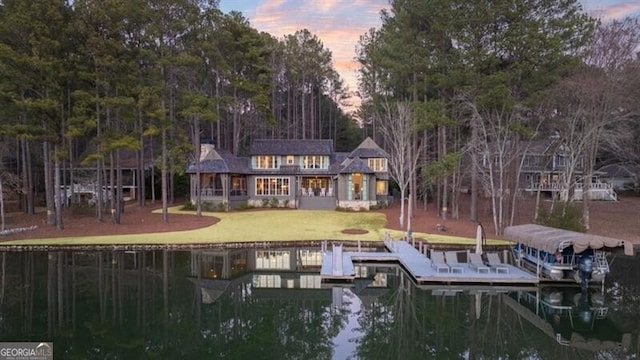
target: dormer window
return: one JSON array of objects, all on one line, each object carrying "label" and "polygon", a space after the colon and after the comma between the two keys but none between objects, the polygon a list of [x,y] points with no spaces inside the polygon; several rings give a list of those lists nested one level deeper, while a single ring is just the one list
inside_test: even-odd
[{"label": "dormer window", "polygon": [[325,157],[323,156],[305,156],[303,162],[303,168],[306,169],[324,169],[325,167]]},{"label": "dormer window", "polygon": [[293,155],[289,155],[286,157],[286,161],[287,165],[294,165],[294,157]]},{"label": "dormer window", "polygon": [[256,162],[255,164],[257,169],[276,169],[278,166],[277,157],[275,156],[256,156]]},{"label": "dormer window", "polygon": [[368,164],[369,168],[370,168],[376,172],[383,172],[387,171],[387,159],[383,158],[372,158],[368,159]]}]

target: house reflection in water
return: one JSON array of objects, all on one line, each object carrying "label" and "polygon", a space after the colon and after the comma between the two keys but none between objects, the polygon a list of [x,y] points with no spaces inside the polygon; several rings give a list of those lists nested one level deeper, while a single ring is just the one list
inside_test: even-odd
[{"label": "house reflection in water", "polygon": [[[321,281],[320,270],[322,263],[322,250],[315,248],[272,248],[268,249],[228,249],[200,250],[191,252],[191,278],[200,288],[203,303],[214,303],[231,285],[244,284],[250,284],[252,289],[323,289]],[[362,265],[356,265],[356,280],[354,284],[355,288],[387,288],[387,274],[379,268]],[[337,294],[333,294],[335,303]]]}]

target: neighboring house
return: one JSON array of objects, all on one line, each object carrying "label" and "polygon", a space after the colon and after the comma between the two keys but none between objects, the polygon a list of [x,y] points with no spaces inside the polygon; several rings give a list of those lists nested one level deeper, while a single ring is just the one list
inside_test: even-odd
[{"label": "neighboring house", "polygon": [[[563,184],[567,171],[567,166],[570,166],[567,154],[564,147],[560,142],[559,134],[555,134],[546,139],[531,141],[523,144],[526,148],[519,180],[519,191],[534,193],[539,192],[564,199],[569,196]],[[612,186],[601,181],[599,176],[603,173],[596,171],[588,183],[589,192],[588,196],[592,200],[617,200],[617,196]],[[572,173],[574,178],[571,184],[573,193],[571,200],[582,200],[582,194],[584,187],[584,164],[583,157],[579,156]],[[482,167],[488,167],[488,160],[483,158]]]},{"label": "neighboring house", "polygon": [[388,163],[389,155],[368,137],[351,153],[334,152],[332,140],[257,140],[250,144],[248,157],[240,157],[223,150],[218,150],[209,144],[202,145],[200,162],[189,165],[187,172],[191,179],[190,197],[193,204],[197,201],[196,165],[200,167],[200,188],[202,202],[220,209],[236,209],[244,206],[265,207],[284,207],[306,209],[334,209],[338,207],[354,209],[368,209],[372,206],[388,202]]},{"label": "neighboring house", "polygon": [[[120,182],[122,190],[122,200],[128,201],[137,199],[142,193],[145,178],[153,171],[154,162],[152,155],[152,149],[149,144],[145,144],[144,157],[141,171],[138,167],[138,153],[131,150],[123,149],[116,151],[113,157],[108,156],[104,157],[104,165],[102,172],[107,175],[103,176],[102,197],[105,203],[111,196],[112,187],[109,183],[110,177],[111,161],[114,163],[114,176],[118,176],[118,167],[123,177]],[[80,158],[69,165],[63,167],[62,172],[63,184],[60,186],[68,204],[73,198],[80,203],[87,202],[94,206],[98,193],[96,161],[87,161],[87,158],[93,156],[94,148],[83,153]]]},{"label": "neighboring house", "polygon": [[601,167],[598,171],[603,175],[601,177],[602,181],[612,186],[615,191],[626,191],[633,190],[637,191],[640,187],[640,181],[639,177],[640,171],[640,166],[633,164],[612,164]]}]

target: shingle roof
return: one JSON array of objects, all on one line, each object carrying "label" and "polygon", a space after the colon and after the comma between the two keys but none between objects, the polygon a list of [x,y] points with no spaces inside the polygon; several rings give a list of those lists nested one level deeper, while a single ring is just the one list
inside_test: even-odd
[{"label": "shingle roof", "polygon": [[633,178],[637,177],[640,172],[640,167],[633,164],[611,164],[602,167],[597,170],[604,173],[605,173],[607,177],[629,177]]},{"label": "shingle roof", "polygon": [[[251,172],[250,170],[249,163],[247,158],[241,158],[234,155],[230,152],[226,150],[217,150],[211,149],[209,153],[205,155],[204,160],[200,162],[200,171],[207,173],[234,173],[247,174]],[[186,172],[189,173],[196,173],[196,167],[194,163],[191,163]]]},{"label": "shingle roof", "polygon": [[389,154],[381,148],[368,136],[358,147],[349,154],[350,158],[360,157],[361,158],[390,158]]},{"label": "shingle roof", "polygon": [[341,170],[340,169],[340,173],[366,173],[370,174],[375,172],[358,157],[354,158],[350,158],[345,161]]},{"label": "shingle roof", "polygon": [[250,146],[249,153],[251,155],[331,155],[333,152],[333,141],[328,139],[318,140],[280,140],[262,139],[262,140],[254,140]]}]

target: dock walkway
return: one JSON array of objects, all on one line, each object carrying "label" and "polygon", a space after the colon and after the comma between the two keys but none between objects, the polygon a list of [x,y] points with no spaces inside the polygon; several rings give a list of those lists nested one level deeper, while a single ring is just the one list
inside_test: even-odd
[{"label": "dock walkway", "polygon": [[489,267],[489,271],[479,271],[468,263],[455,264],[463,270],[456,272],[443,272],[434,267],[431,260],[426,255],[427,249],[420,244],[420,250],[424,250],[424,254],[407,241],[388,238],[383,242],[388,252],[343,252],[342,245],[334,244],[332,250],[324,249],[321,270],[321,278],[323,282],[352,281],[356,278],[356,263],[400,264],[419,285],[432,283],[449,284],[489,284],[510,285],[539,284],[539,278],[510,264],[502,264],[509,270],[497,272],[495,268]]}]

